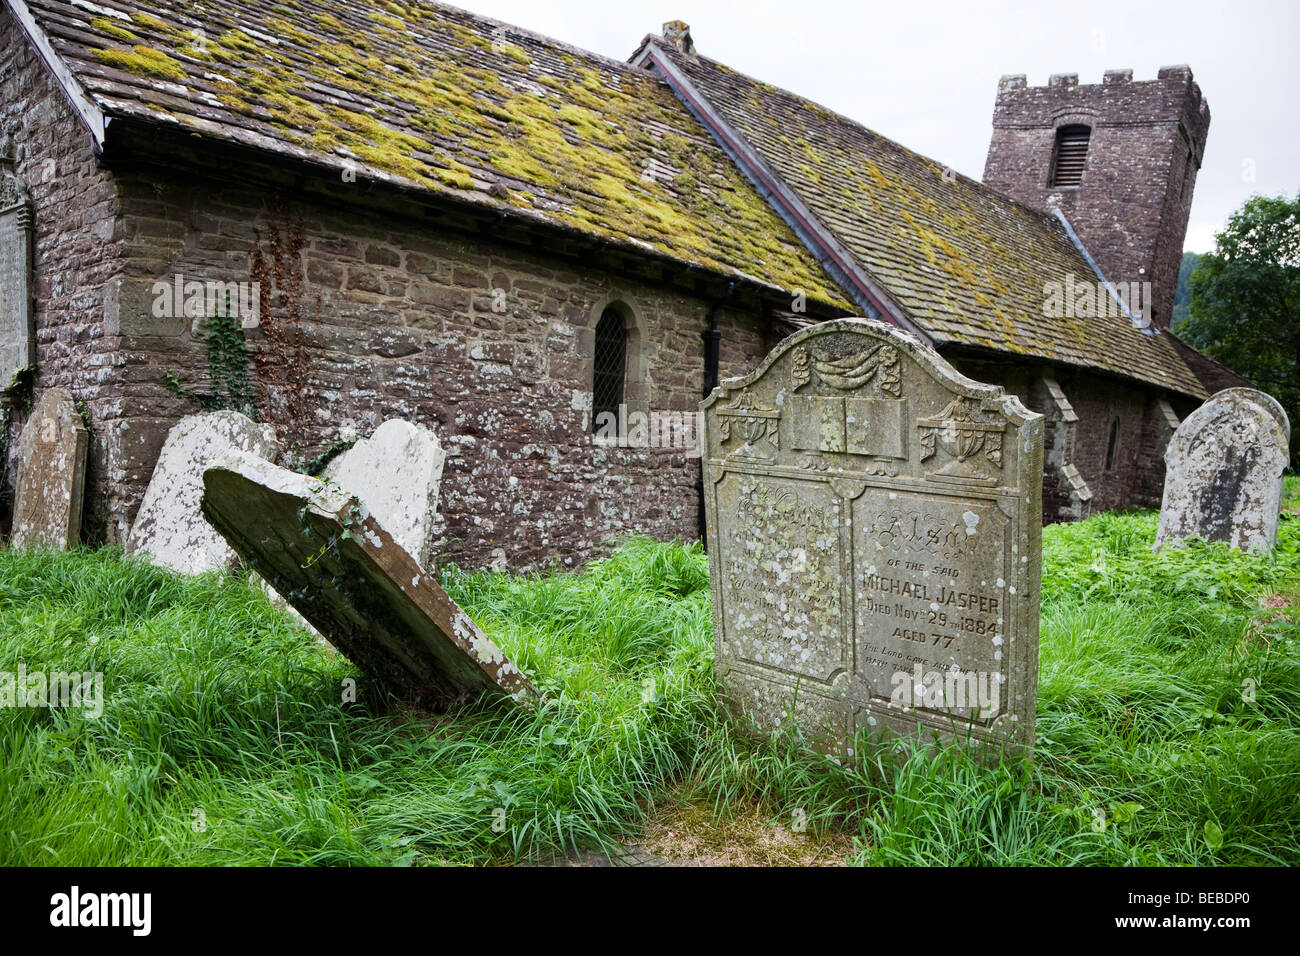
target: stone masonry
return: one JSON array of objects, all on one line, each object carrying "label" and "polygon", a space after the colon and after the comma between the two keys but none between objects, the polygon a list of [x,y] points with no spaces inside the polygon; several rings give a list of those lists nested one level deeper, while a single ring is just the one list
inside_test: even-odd
[{"label": "stone masonry", "polygon": [[[4,102],[17,141],[25,145],[16,168],[33,193],[36,235],[38,391],[59,384],[85,402],[92,418],[87,521],[91,539],[124,540],[170,426],[199,409],[166,386],[169,371],[194,392],[207,388],[205,329],[191,318],[153,317],[153,283],[181,274],[188,280],[248,281],[253,246],[294,222],[303,223],[304,316],[309,369],[308,420],[297,438],[302,459],[338,439],[369,433],[387,418],[400,417],[435,429],[447,450],[441,508],[447,531],[437,559],[482,566],[498,546],[512,569],[557,559],[570,564],[595,556],[606,538],[634,529],[663,538],[699,536],[698,461],[681,448],[597,448],[589,435],[593,328],[605,305],[619,301],[633,314],[643,382],[629,375],[628,396],[645,411],[693,411],[704,389],[703,334],[710,309],[728,293],[691,276],[640,273],[635,263],[598,264],[593,250],[582,267],[572,258],[475,231],[474,223],[439,223],[420,206],[381,199],[361,184],[325,177],[310,181],[207,150],[186,162],[210,166],[212,178],[173,172],[176,143],[160,144],[157,164],[99,170],[82,129],[5,11],[0,11],[0,69],[20,93]],[[736,295],[719,313],[722,376],[751,369],[774,342],[761,302]],[[281,210],[275,198],[280,189],[300,200]],[[250,351],[262,345],[260,330],[249,329]]]},{"label": "stone masonry", "polygon": [[[116,366],[127,360],[117,352],[117,343],[105,336],[99,290],[118,268],[123,247],[119,199],[110,173],[97,167],[87,136],[42,64],[26,43],[7,10],[0,7],[0,122],[12,129],[18,152],[16,171],[31,195],[33,214],[34,319],[39,373],[36,388],[63,387],[89,408],[92,418],[87,484],[102,489],[113,480],[106,472],[110,459],[119,459],[120,445],[130,446],[133,436],[99,427],[101,421],[121,415],[121,394]],[[87,524],[103,523],[105,519],[96,496],[92,494],[83,520]],[[10,447],[16,449],[23,416],[12,415]],[[138,500],[152,468],[152,460],[143,474],[135,476]],[[9,488],[15,482],[16,457],[6,463]]]}]

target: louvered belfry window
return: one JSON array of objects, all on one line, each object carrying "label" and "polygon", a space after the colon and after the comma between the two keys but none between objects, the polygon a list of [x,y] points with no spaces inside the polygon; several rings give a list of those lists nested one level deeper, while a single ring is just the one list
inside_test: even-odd
[{"label": "louvered belfry window", "polygon": [[627,336],[622,316],[612,308],[606,308],[596,326],[594,353],[592,428],[596,430],[599,417],[602,412],[610,412],[617,416],[624,394],[627,342]]},{"label": "louvered belfry window", "polygon": [[1090,127],[1082,125],[1062,126],[1057,132],[1051,186],[1076,186],[1081,184],[1090,138]]}]

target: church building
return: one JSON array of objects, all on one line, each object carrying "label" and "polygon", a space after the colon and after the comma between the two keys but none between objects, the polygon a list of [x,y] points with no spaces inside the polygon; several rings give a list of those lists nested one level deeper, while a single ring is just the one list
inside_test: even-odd
[{"label": "church building", "polygon": [[967,178],[811,101],[708,59],[680,21],[643,40],[626,61],[606,58],[484,17],[432,2],[191,4],[167,0],[0,0],[0,407],[6,492],[13,487],[18,439],[34,397],[52,386],[71,391],[91,430],[83,539],[110,543],[126,538],[168,430],[185,414],[231,406],[275,425],[290,465],[308,470],[343,442],[398,416],[434,429],[448,453],[441,489],[441,561],[526,568],[586,561],[623,533],[692,539],[701,533],[701,479],[692,412],[719,379],[748,373],[786,335],[811,323],[853,314],[883,319],[911,332],[972,378],[1001,385],[1047,416],[1044,521],[1068,520],[1116,507],[1159,505],[1165,446],[1176,424],[1217,388],[1244,382],[1169,332],[1172,293],[1210,111],[1187,67],[1162,68],[1153,80],[1111,70],[1095,85],[1060,74],[1041,87],[1009,75],[998,86],[984,183]]}]

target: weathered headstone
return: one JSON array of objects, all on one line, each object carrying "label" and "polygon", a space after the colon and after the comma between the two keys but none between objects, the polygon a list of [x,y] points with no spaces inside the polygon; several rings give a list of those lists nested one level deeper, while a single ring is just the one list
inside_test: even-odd
[{"label": "weathered headstone", "polygon": [[783,341],[750,376],[725,381],[704,401],[707,530],[718,672],[732,704],[765,730],[792,719],[828,750],[844,753],[856,731],[934,729],[942,734],[1014,749],[1033,746],[1036,699],[1041,541],[1043,419],[998,387],[970,381],[915,338],[879,321],[845,319],[812,326]]},{"label": "weathered headstone", "polygon": [[1285,409],[1279,401],[1268,393],[1253,389],[1242,387],[1233,387],[1216,392],[1213,398],[1219,399],[1231,396],[1238,396],[1244,399],[1256,402],[1264,407],[1271,413],[1281,426],[1284,434],[1289,437],[1291,433],[1291,425]]},{"label": "weathered headstone", "polygon": [[1181,423],[1165,451],[1166,477],[1155,547],[1193,536],[1209,541],[1227,542],[1231,547],[1256,554],[1270,554],[1276,542],[1285,469],[1289,459],[1289,425],[1284,411],[1272,397],[1250,389],[1234,388],[1216,393]]},{"label": "weathered headstone", "polygon": [[367,439],[362,439],[327,465],[323,475],[362,499],[369,510],[393,536],[395,541],[411,554],[424,567],[430,567],[440,480],[446,455],[432,430],[395,418],[385,422]]},{"label": "weathered headstone", "polygon": [[247,451],[263,458],[275,457],[280,447],[271,424],[258,424],[238,412],[227,410],[186,416],[169,431],[126,545],[127,553],[141,553],[153,563],[189,575],[233,567],[237,557],[219,533],[208,524],[200,512],[204,469],[213,461],[233,450]]},{"label": "weathered headstone", "polygon": [[33,409],[21,434],[11,542],[14,547],[65,550],[79,542],[83,506],[88,434],[71,395],[62,388],[50,388],[43,393]]},{"label": "weathered headstone", "polygon": [[19,373],[35,365],[34,329],[32,307],[32,239],[31,204],[27,189],[14,173],[14,149],[11,137],[6,133],[0,136],[0,394],[13,388]]},{"label": "weathered headstone", "polygon": [[392,691],[430,707],[446,707],[486,692],[523,699],[537,695],[525,676],[447,595],[433,575],[426,573],[406,550],[400,547],[358,498],[329,483],[282,469],[252,455],[235,453],[216,462],[204,472],[203,513],[239,554],[303,615],[329,642]]}]

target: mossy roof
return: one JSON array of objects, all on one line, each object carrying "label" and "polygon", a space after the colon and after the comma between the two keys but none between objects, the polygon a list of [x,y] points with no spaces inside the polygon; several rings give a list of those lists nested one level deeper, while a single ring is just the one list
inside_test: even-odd
[{"label": "mossy roof", "polygon": [[185,127],[206,136],[336,166],[354,164],[360,177],[376,177],[556,225],[785,292],[797,291],[834,308],[852,312],[853,304],[662,80],[632,67],[467,12],[426,2],[325,4],[315,0],[240,0],[236,3],[102,0],[25,0],[25,5],[78,82],[106,115]]},{"label": "mossy roof", "polygon": [[963,176],[805,98],[758,81],[707,57],[686,55],[658,37],[651,37],[656,53],[667,58],[720,117],[750,147],[937,345],[954,344],[1102,370],[1203,398],[1207,393],[1167,335],[1141,331],[1128,316],[1073,318],[1044,315],[1046,283],[1096,282],[1096,274],[1055,216],[1021,204],[980,183]]}]

